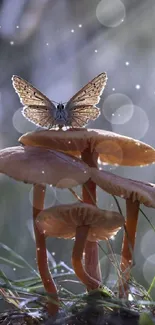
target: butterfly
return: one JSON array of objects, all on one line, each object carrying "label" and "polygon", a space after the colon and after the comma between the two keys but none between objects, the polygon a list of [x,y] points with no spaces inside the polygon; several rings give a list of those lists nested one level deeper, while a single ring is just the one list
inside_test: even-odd
[{"label": "butterfly", "polygon": [[56,127],[60,128],[64,127],[70,127],[74,128],[78,127],[82,127],[92,120],[95,120],[100,114],[100,109],[94,105],[99,103],[101,95],[105,87],[107,80],[107,74],[104,72],[97,76],[77,92],[66,104],[59,103],[57,106],[43,94],[37,89],[28,82],[20,77],[15,75],[12,76],[12,83],[14,88],[20,99],[20,102],[24,105],[22,112],[25,118],[26,118],[36,125],[41,127],[50,129]]}]

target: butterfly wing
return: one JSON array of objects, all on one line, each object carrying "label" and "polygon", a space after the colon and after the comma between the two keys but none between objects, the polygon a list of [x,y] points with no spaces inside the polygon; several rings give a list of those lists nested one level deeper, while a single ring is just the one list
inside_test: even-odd
[{"label": "butterfly wing", "polygon": [[39,105],[40,106],[34,105],[28,105],[30,106],[25,106],[22,111],[23,116],[33,123],[37,126],[40,126],[45,128],[49,128],[49,129],[55,126],[56,124],[56,122],[53,114],[51,114],[51,110],[47,107]]},{"label": "butterfly wing", "polygon": [[71,124],[74,127],[78,127],[78,126],[82,127],[90,121],[96,119],[100,114],[100,110],[95,105],[99,103],[101,94],[102,94],[106,84],[107,80],[107,75],[105,72],[100,74],[87,84],[81,89],[70,99],[66,105],[66,111],[68,112],[68,116]]},{"label": "butterfly wing", "polygon": [[80,105],[82,106],[77,106],[70,111],[69,116],[70,125],[73,127],[82,127],[87,124],[88,124],[90,120],[94,120],[100,115],[100,111],[99,108],[91,106],[85,105]]},{"label": "butterfly wing", "polygon": [[20,101],[24,106],[22,113],[25,117],[35,124],[43,127],[52,126],[54,123],[54,113],[56,109],[55,105],[43,94],[29,83],[20,77],[13,75],[12,79],[12,83],[14,88],[20,99]]}]

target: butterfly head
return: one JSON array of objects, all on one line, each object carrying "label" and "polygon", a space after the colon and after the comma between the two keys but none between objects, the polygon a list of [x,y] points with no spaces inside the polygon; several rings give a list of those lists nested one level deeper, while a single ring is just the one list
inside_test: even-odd
[{"label": "butterfly head", "polygon": [[60,112],[64,110],[65,108],[65,106],[61,103],[60,102],[57,106],[57,110]]}]

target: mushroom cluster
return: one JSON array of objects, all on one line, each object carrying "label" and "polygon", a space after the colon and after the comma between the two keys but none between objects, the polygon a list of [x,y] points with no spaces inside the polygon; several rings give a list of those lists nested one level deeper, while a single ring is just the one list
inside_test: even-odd
[{"label": "mushroom cluster", "polygon": [[[48,312],[53,315],[57,313],[59,308],[59,299],[56,285],[49,270],[46,249],[46,237],[53,237],[75,239],[71,258],[73,267],[77,276],[86,287],[88,291],[98,288],[102,285],[102,278],[99,261],[98,244],[98,240],[106,240],[115,235],[125,223],[126,230],[123,241],[122,248],[121,270],[126,275],[123,278],[123,290],[120,285],[120,296],[127,292],[127,282],[130,276],[130,272],[125,270],[131,266],[132,254],[130,248],[134,249],[139,208],[141,203],[147,206],[155,207],[155,185],[131,180],[114,175],[111,173],[99,170],[98,165],[98,159],[103,162],[109,164],[123,166],[144,166],[155,162],[155,149],[148,145],[140,141],[111,132],[106,131],[78,128],[80,129],[56,130],[46,130],[36,131],[25,134],[20,137],[19,141],[21,145],[0,150],[0,172],[22,182],[33,184],[33,219],[36,244],[36,253],[39,272],[45,289],[54,299],[48,301]],[[44,210],[44,201],[47,183],[56,187],[70,189],[78,185],[82,185],[82,197],[79,203],[54,206]],[[97,207],[96,186],[113,195],[123,197],[126,201],[126,223],[124,217],[119,212],[102,210]]]},{"label": "mushroom cluster", "polygon": [[[123,280],[124,286],[122,290],[120,287],[120,297],[123,293],[127,294],[127,285],[125,285],[130,276],[129,266],[131,266],[132,252],[134,248],[138,215],[140,202],[148,206],[153,206],[154,185],[126,179],[104,171],[100,171],[98,167],[98,159],[107,164],[123,166],[145,166],[155,162],[155,149],[148,145],[140,141],[111,132],[101,130],[81,129],[76,130],[72,129],[67,131],[59,130],[43,130],[35,132],[30,132],[20,137],[19,142],[24,145],[54,149],[64,153],[69,154],[75,157],[80,157],[82,161],[90,167],[91,177],[82,185],[83,203],[91,204],[96,206],[96,185],[100,186],[103,190],[113,195],[124,197],[126,200],[126,233],[125,231],[122,247],[122,258],[120,267],[123,274]],[[102,280],[100,266],[98,255],[98,240],[92,241],[87,238],[85,245],[85,272],[102,284]],[[87,285],[88,290],[93,288]]]}]

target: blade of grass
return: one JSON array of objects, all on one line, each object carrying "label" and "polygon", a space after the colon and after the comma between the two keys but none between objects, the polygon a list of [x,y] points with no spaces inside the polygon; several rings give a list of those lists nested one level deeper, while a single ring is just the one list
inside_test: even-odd
[{"label": "blade of grass", "polygon": [[39,276],[38,272],[25,260],[22,256],[14,252],[15,251],[6,245],[0,242],[0,247],[4,249],[5,250],[10,253],[11,256],[16,258],[18,260],[22,261],[25,266],[26,266],[34,273],[38,276]]},{"label": "blade of grass", "polygon": [[140,211],[146,219],[150,225],[151,227],[154,231],[155,233],[155,227],[149,219],[142,209],[141,208],[139,209]]},{"label": "blade of grass", "polygon": [[[152,223],[140,207],[140,211],[146,219],[150,225],[154,232],[155,232],[155,228]],[[151,283],[147,292],[150,296],[151,292],[155,285],[155,275]]]},{"label": "blade of grass", "polygon": [[0,255],[0,260],[4,262],[6,263],[4,264],[10,264],[14,266],[15,267],[24,268],[24,266],[20,264],[18,264],[10,260],[8,260],[8,259],[1,256]]}]

